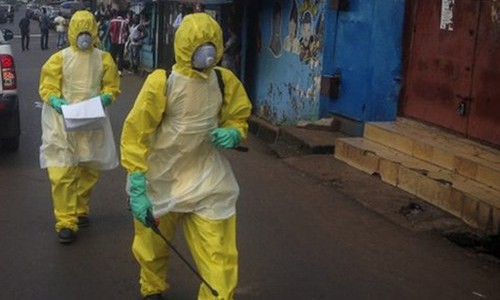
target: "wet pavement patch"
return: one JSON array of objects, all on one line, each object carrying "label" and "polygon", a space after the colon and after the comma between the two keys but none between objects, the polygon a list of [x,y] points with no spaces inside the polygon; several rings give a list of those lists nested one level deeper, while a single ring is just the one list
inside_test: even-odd
[{"label": "wet pavement patch", "polygon": [[465,231],[457,231],[455,232],[449,232],[443,233],[443,236],[452,242],[464,248],[469,248],[474,250],[477,252],[492,255],[500,259],[500,235],[482,235],[477,233]]}]

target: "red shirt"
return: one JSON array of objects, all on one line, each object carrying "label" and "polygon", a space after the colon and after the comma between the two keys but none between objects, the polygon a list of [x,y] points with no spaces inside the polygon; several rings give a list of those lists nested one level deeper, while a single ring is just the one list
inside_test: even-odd
[{"label": "red shirt", "polygon": [[126,41],[128,37],[128,22],[124,19],[122,17],[113,18],[110,22],[109,34],[111,43],[116,44],[125,44]]}]

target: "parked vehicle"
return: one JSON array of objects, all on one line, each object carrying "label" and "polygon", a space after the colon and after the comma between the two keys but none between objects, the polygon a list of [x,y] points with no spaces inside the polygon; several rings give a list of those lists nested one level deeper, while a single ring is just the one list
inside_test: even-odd
[{"label": "parked vehicle", "polygon": [[85,9],[85,7],[84,3],[75,1],[67,1],[60,4],[60,12],[61,10],[63,16],[68,19],[73,15],[73,13],[79,10]]},{"label": "parked vehicle", "polygon": [[2,150],[11,151],[15,151],[19,148],[20,125],[20,121],[19,106],[17,90],[17,79],[13,54],[11,46],[7,41],[11,40],[14,36],[13,31],[6,29],[0,29],[0,76],[1,80],[0,89],[0,146]]}]

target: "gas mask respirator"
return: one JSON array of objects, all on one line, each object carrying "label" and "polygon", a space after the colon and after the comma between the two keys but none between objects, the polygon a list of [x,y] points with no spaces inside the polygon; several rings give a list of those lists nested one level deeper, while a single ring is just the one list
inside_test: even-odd
[{"label": "gas mask respirator", "polygon": [[194,53],[192,57],[192,67],[198,70],[202,70],[206,69],[215,65],[217,61],[217,52],[215,46],[212,44],[205,44],[198,47]]},{"label": "gas mask respirator", "polygon": [[82,33],[78,35],[76,43],[78,48],[83,51],[86,50],[90,49],[90,48],[92,44],[92,38],[90,34],[88,33]]}]

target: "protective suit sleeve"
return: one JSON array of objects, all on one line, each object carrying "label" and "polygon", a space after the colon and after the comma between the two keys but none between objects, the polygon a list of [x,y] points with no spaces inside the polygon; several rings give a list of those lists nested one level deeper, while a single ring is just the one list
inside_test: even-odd
[{"label": "protective suit sleeve", "polygon": [[129,113],[124,123],[121,138],[121,163],[128,173],[132,173],[137,172],[146,173],[148,169],[147,164],[147,159],[149,151],[151,135],[155,132],[162,120],[165,109],[167,100],[165,94],[167,76],[165,70],[156,70],[148,76],[138,96],[132,109]]},{"label": "protective suit sleeve", "polygon": [[62,66],[63,60],[61,52],[57,52],[49,58],[46,62],[42,67],[39,85],[39,94],[41,98],[44,102],[48,103],[50,97],[53,96],[57,97],[61,97],[62,91]]},{"label": "protective suit sleeve", "polygon": [[110,53],[103,51],[102,61],[103,63],[103,74],[101,94],[107,94],[111,95],[112,102],[116,101],[116,97],[120,94],[120,79],[117,67]]},{"label": "protective suit sleeve", "polygon": [[221,72],[224,83],[224,100],[219,117],[219,126],[223,128],[233,128],[239,131],[242,139],[246,139],[248,131],[248,125],[247,121],[252,112],[252,106],[243,85],[235,75],[230,71],[223,68],[218,68]]}]

